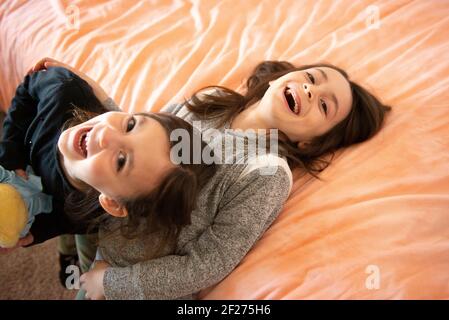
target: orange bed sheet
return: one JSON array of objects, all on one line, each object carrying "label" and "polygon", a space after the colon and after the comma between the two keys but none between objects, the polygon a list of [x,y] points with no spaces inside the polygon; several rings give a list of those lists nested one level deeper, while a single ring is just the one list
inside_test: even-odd
[{"label": "orange bed sheet", "polygon": [[371,0],[355,1],[235,0],[147,1],[115,0],[109,1],[7,0],[0,3],[0,107],[6,111],[17,86],[30,66],[45,55],[56,58],[77,67],[99,81],[123,109],[130,111],[158,110],[167,103],[178,102],[203,85],[218,84],[240,90],[246,76],[260,60],[281,59],[298,64],[328,61],[346,69],[352,78],[368,87],[393,109],[382,132],[368,142],[340,151],[332,164],[321,176],[323,181],[297,177],[291,195],[278,219],[235,270],[219,284],[202,292],[203,299],[449,299],[449,36],[449,1]]}]

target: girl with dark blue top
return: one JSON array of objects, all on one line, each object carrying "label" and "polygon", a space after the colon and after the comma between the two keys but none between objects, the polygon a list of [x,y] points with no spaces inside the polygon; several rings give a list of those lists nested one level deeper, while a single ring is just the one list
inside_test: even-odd
[{"label": "girl with dark blue top", "polygon": [[52,204],[53,209],[50,213],[38,215],[30,229],[34,245],[62,234],[86,233],[93,222],[106,218],[119,220],[122,234],[132,237],[153,232],[163,232],[167,241],[173,240],[182,226],[188,224],[198,190],[206,179],[213,174],[214,165],[173,164],[170,159],[169,150],[177,142],[169,140],[170,132],[176,129],[184,129],[193,134],[191,124],[169,114],[143,113],[133,114],[116,111],[110,111],[99,101],[88,83],[65,68],[56,67],[29,74],[18,88],[4,123],[3,138],[0,144],[0,165],[9,170],[24,170],[29,164],[37,175],[41,177],[43,192],[53,197]]}]

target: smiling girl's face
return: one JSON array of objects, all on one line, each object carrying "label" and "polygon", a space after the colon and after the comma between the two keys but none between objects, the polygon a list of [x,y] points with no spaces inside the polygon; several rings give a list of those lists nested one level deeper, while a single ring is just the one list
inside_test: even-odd
[{"label": "smiling girl's face", "polygon": [[87,184],[99,191],[102,195],[112,199],[132,198],[140,194],[149,192],[153,189],[168,170],[174,166],[170,160],[169,153],[169,143],[167,133],[157,120],[141,115],[134,115],[123,112],[108,112],[83,123],[63,131],[58,142],[58,146],[61,156],[61,164],[71,184],[80,190]]},{"label": "smiling girl's face", "polygon": [[269,87],[258,105],[259,112],[271,128],[277,128],[287,136],[293,142],[301,141],[306,142],[327,132],[342,120],[349,114],[352,103],[351,89],[348,81],[339,71],[326,67],[320,67],[291,72],[271,82]]}]

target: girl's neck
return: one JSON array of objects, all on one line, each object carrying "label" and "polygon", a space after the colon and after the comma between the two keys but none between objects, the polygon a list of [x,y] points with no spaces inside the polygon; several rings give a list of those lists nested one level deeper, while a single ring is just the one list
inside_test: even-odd
[{"label": "girl's neck", "polygon": [[240,129],[244,131],[250,129],[256,130],[261,129],[270,129],[269,125],[268,125],[263,117],[259,114],[257,106],[258,106],[259,102],[257,102],[245,109],[234,117],[230,125],[231,129]]}]

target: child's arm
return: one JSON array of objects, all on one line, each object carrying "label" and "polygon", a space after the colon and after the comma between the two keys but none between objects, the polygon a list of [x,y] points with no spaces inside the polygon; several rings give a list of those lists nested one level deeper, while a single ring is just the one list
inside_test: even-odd
[{"label": "child's arm", "polygon": [[2,141],[0,143],[0,164],[9,170],[19,169],[23,169],[29,164],[28,157],[28,141],[25,141],[26,133],[30,126],[35,121],[38,114],[38,105],[42,100],[51,99],[62,83],[61,79],[43,74],[42,71],[26,76],[23,82],[17,88],[4,122]]},{"label": "child's arm", "polygon": [[[0,164],[9,170],[20,169],[24,169],[29,163],[28,158],[30,141],[25,141],[28,129],[41,119],[45,119],[49,110],[49,106],[61,106],[63,103],[68,112],[73,107],[71,102],[75,103],[81,101],[81,105],[88,107],[91,103],[93,109],[88,111],[99,111],[101,104],[86,100],[90,96],[86,90],[91,88],[82,84],[84,81],[72,73],[68,70],[61,68],[52,68],[46,71],[35,72],[26,76],[23,82],[17,89],[10,108],[5,119],[3,133],[3,138],[0,144]],[[102,112],[107,111],[101,106]],[[46,108],[46,110],[38,110],[41,108]]]},{"label": "child's arm", "polygon": [[51,67],[61,67],[65,68],[69,70],[88,83],[88,84],[92,89],[94,93],[97,98],[103,105],[108,111],[121,111],[115,102],[108,95],[104,89],[94,80],[84,73],[79,70],[74,68],[69,65],[51,58],[46,57],[37,62],[28,72],[30,74],[41,70],[45,70]]},{"label": "child's arm", "polygon": [[11,248],[4,248],[0,247],[0,254],[7,254],[12,252],[16,249],[27,246],[33,243],[34,239],[32,235],[33,234],[28,233],[24,238],[19,239],[19,240],[15,246]]},{"label": "child's arm", "polygon": [[275,175],[271,176],[262,176],[256,170],[237,183],[235,187],[236,195],[231,199],[226,199],[226,203],[219,211],[212,225],[207,228],[199,237],[186,244],[177,254],[146,261],[124,268],[113,267],[105,269],[103,282],[106,299],[173,299],[188,296],[217,283],[222,280],[236,267],[281,210],[282,206],[288,195],[289,178],[283,169],[279,167]]},{"label": "child's arm", "polygon": [[39,75],[35,75],[25,77],[24,82],[18,86],[4,122],[3,135],[2,140],[0,143],[0,163],[6,168],[10,170],[17,169],[24,169],[28,163],[26,148],[25,135],[37,112],[38,97],[32,94],[33,90],[34,80]]}]

